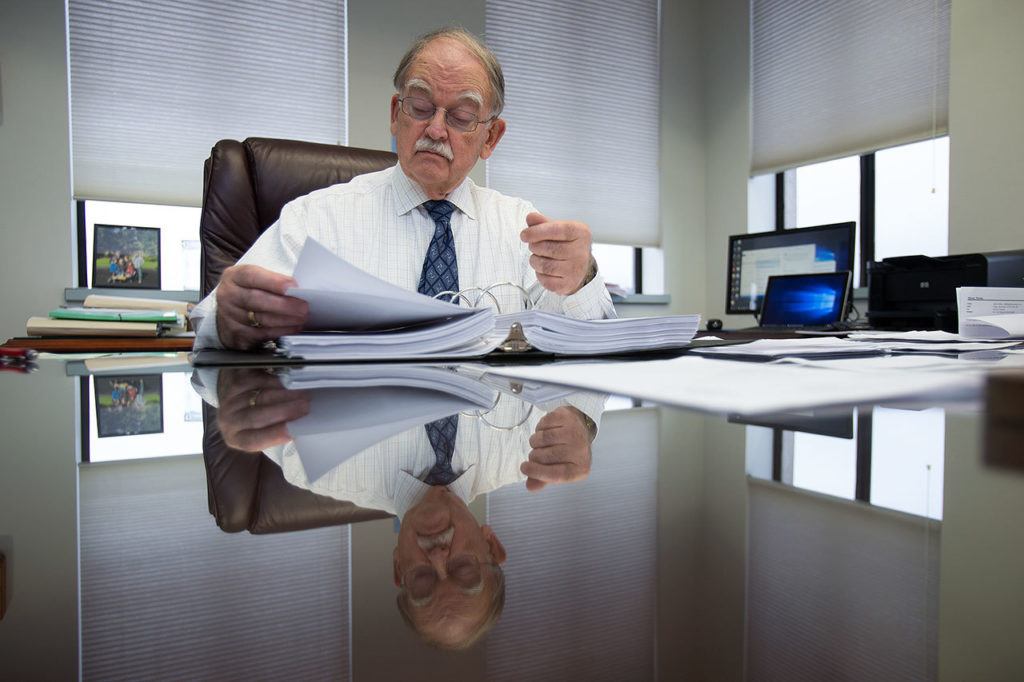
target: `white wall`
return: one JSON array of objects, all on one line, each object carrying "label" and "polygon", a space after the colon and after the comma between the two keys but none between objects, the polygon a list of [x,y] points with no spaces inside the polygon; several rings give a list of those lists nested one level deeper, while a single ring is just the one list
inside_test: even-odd
[{"label": "white wall", "polygon": [[1024,127],[1021,122],[1024,105],[1024,81],[1020,74],[1024,59],[1024,3],[1019,0],[953,0],[951,11],[950,86],[949,100],[950,174],[949,252],[953,254],[1024,248],[1024,219],[1021,189],[1024,185]]},{"label": "white wall", "polygon": [[[392,83],[394,69],[409,46],[419,35],[444,26],[460,26],[478,35],[484,35],[485,0],[438,0],[431,2],[415,2],[411,0],[348,0],[349,145],[374,149],[392,150],[389,126],[389,103],[394,90]],[[479,184],[484,184],[484,163],[478,163],[471,176]]]},{"label": "white wall", "polygon": [[3,247],[0,287],[0,339],[24,335],[27,317],[48,311],[63,301],[63,288],[72,284],[71,270],[73,265],[69,119],[64,0],[4,0],[0,5],[0,183],[0,237]]}]

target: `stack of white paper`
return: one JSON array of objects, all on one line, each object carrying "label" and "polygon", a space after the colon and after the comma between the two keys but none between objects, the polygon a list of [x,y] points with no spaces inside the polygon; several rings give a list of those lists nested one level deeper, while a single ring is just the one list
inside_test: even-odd
[{"label": "stack of white paper", "polygon": [[700,315],[659,316],[655,317],[596,320],[578,320],[559,315],[536,310],[531,310],[518,313],[498,315],[495,328],[506,329],[516,322],[521,325],[525,338],[533,347],[546,352],[577,355],[606,354],[680,347],[687,345],[698,331]]},{"label": "stack of white paper", "polygon": [[528,344],[539,351],[561,354],[590,355],[643,351],[685,346],[694,338],[700,319],[698,315],[588,321],[571,319],[561,315],[538,311],[526,311],[495,316],[493,309],[460,307],[391,285],[348,264],[311,239],[307,239],[293,275],[300,285],[287,293],[309,302],[309,332],[279,338],[278,347],[284,355],[310,360],[336,361],[349,360],[440,359],[481,357],[501,347],[517,322]]},{"label": "stack of white paper", "polygon": [[395,434],[462,411],[488,409],[494,404],[496,395],[493,389],[469,377],[461,376],[448,368],[392,365],[386,367],[348,365],[340,367],[308,367],[290,371],[284,376],[283,383],[289,389],[310,391],[310,413],[287,425],[308,478],[312,482],[341,463],[369,447]]}]

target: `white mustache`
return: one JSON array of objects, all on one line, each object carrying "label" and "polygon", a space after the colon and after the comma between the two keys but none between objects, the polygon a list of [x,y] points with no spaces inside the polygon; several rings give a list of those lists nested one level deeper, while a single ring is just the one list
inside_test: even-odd
[{"label": "white mustache", "polygon": [[432,536],[423,536],[417,535],[417,542],[421,549],[428,552],[435,547],[447,547],[451,544],[454,534],[454,527],[450,526],[446,530]]},{"label": "white mustache", "polygon": [[417,140],[415,147],[415,152],[426,151],[438,154],[444,157],[449,161],[453,161],[453,153],[449,144],[443,141],[438,140],[434,140],[425,137]]}]

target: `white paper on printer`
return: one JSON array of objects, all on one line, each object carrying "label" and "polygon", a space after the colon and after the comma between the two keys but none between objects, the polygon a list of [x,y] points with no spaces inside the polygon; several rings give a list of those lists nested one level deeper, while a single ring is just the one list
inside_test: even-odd
[{"label": "white paper on printer", "polygon": [[[963,336],[978,338],[1013,338],[1024,335],[1019,328],[1024,322],[1024,288],[998,287],[961,287],[956,289],[959,323],[959,333]],[[999,319],[980,319],[997,317]]]}]

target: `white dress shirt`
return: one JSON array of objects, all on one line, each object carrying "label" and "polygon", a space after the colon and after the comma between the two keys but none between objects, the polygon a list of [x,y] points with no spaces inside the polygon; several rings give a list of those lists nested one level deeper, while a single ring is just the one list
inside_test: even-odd
[{"label": "white dress shirt", "polygon": [[[424,426],[420,425],[390,437],[346,460],[314,481],[309,481],[294,441],[265,450],[266,455],[281,467],[285,478],[292,485],[367,508],[382,510],[402,518],[408,509],[416,505],[431,487],[423,481],[437,460]],[[533,405],[504,394],[493,408],[480,415],[460,414],[451,465],[458,478],[446,487],[468,504],[477,496],[509,484],[527,480],[518,467],[528,459],[531,448],[529,441],[543,415],[561,406],[570,405],[587,415],[596,425],[600,423],[607,395],[577,391],[564,398],[542,405]]]},{"label": "white dress shirt", "polygon": [[[410,290],[417,290],[425,254],[436,227],[422,204],[429,199],[421,188],[396,167],[359,176],[350,182],[322,189],[287,203],[278,220],[265,231],[238,263],[258,265],[290,276],[306,238],[310,236],[353,265],[381,279]],[[600,274],[575,294],[564,297],[543,289],[529,263],[530,249],[520,238],[528,213],[536,210],[530,203],[478,186],[467,177],[447,198],[457,207],[450,220],[455,242],[460,288],[486,287],[497,282],[513,282],[528,290],[536,308],[580,319],[598,319],[615,317],[614,307]],[[222,348],[216,328],[216,290],[195,307],[190,318],[197,331],[195,348]],[[511,286],[494,290],[503,313],[523,310],[522,294]],[[485,297],[480,305],[492,303]]]}]

